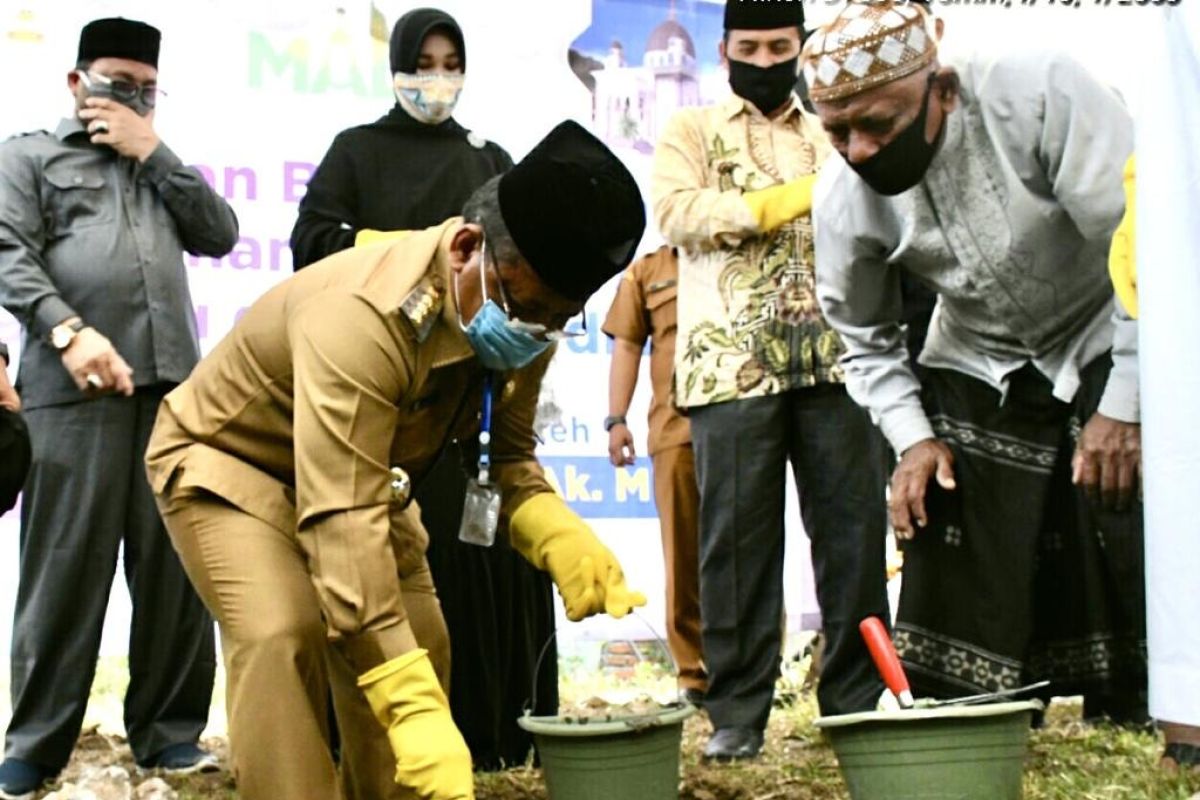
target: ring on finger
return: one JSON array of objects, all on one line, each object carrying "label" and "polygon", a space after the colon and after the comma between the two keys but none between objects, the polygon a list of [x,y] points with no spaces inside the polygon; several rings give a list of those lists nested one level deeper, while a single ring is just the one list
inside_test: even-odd
[{"label": "ring on finger", "polygon": [[107,122],[103,120],[99,120],[94,123],[93,128],[93,133],[109,133],[109,127]]},{"label": "ring on finger", "polygon": [[99,374],[93,373],[87,374],[85,379],[88,386],[94,389],[100,389],[104,385],[103,380]]}]

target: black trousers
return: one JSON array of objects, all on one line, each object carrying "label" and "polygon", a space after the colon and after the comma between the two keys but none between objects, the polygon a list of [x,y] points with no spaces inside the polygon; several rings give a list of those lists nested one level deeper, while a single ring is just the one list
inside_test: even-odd
[{"label": "black trousers", "polygon": [[94,676],[104,619],[120,547],[124,543],[124,571],[132,602],[129,656],[130,681],[124,707],[126,732],[136,759],[146,761],[169,745],[195,741],[205,726],[212,697],[215,662],[214,623],[187,579],[160,518],[146,478],[143,456],[161,399],[169,386],[140,390],[132,398],[113,397],[25,411],[33,448],[33,463],[25,487],[21,515],[19,579],[12,644],[12,716],[6,736],[5,756],[29,761],[55,772],[66,766],[79,733]]},{"label": "black trousers", "polygon": [[769,397],[746,399],[692,409],[690,415],[700,494],[700,585],[703,647],[710,678],[705,707],[715,727],[765,728],[781,659],[780,622],[783,611],[784,506],[786,464],[791,463],[796,477],[803,520],[811,542],[817,592],[827,644],[817,697],[823,714],[850,713],[874,708],[883,687],[856,627],[866,615],[889,619],[885,569],[886,507],[884,441],[866,413],[851,400],[842,385],[821,385]]}]

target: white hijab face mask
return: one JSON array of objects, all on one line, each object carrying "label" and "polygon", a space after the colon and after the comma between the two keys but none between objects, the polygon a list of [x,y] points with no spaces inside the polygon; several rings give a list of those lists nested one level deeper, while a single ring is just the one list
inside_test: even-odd
[{"label": "white hijab face mask", "polygon": [[460,74],[438,73],[415,74],[396,72],[393,76],[393,88],[397,101],[406,112],[415,119],[426,124],[435,125],[443,122],[451,116],[464,84],[464,76]]}]

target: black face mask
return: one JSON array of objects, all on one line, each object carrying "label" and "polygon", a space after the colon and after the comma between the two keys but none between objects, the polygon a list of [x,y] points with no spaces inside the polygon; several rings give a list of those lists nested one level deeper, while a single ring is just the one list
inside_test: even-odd
[{"label": "black face mask", "polygon": [[789,60],[764,68],[743,61],[729,60],[729,79],[730,85],[735,94],[752,103],[766,116],[784,104],[797,82],[797,69],[799,55]]},{"label": "black face mask", "polygon": [[898,195],[917,185],[925,175],[937,150],[937,143],[941,133],[940,129],[932,144],[926,140],[925,133],[929,104],[935,76],[931,74],[922,103],[922,108],[916,119],[890,142],[865,161],[858,164],[846,162],[876,193],[887,196]]}]

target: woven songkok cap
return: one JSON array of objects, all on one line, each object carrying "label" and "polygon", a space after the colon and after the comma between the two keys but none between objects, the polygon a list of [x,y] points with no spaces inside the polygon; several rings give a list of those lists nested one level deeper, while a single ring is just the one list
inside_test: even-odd
[{"label": "woven songkok cap", "polygon": [[834,20],[814,33],[805,44],[802,60],[811,98],[815,103],[839,100],[910,75],[933,62],[937,53],[937,42],[930,19],[924,9],[904,0],[851,0]]}]

